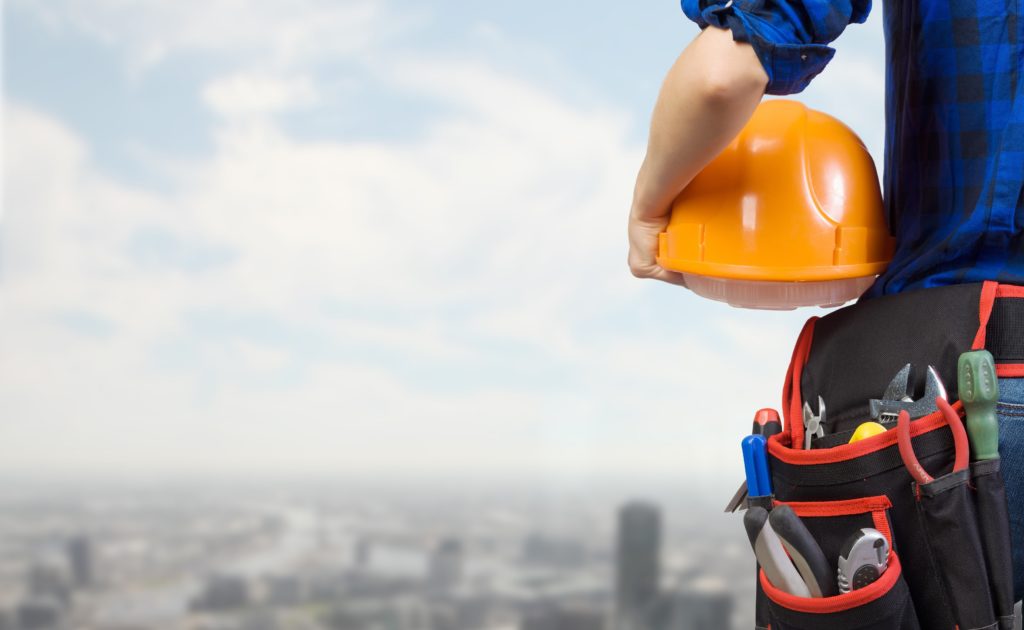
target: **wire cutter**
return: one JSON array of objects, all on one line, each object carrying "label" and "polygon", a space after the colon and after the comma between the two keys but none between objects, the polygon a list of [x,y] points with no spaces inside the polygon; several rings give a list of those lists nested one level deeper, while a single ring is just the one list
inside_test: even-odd
[{"label": "wire cutter", "polygon": [[805,429],[804,438],[804,449],[808,451],[811,447],[812,438],[820,438],[824,436],[824,425],[826,418],[826,411],[824,399],[820,396],[818,398],[818,414],[813,412],[808,402],[805,401],[803,407],[803,424]]},{"label": "wire cutter", "polygon": [[[897,421],[897,441],[901,459],[915,481],[919,484],[925,484],[934,481],[933,477],[925,470],[917,458],[912,445],[910,430],[911,421],[909,412],[905,409],[900,411]],[[943,397],[935,397],[935,404],[942,413],[951,430],[954,442],[955,456],[953,473],[967,468],[969,461],[969,447],[967,434],[960,416]]]}]

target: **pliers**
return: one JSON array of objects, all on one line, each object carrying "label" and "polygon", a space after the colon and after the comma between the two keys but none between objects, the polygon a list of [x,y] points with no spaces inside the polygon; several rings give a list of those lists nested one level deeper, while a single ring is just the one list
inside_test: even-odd
[{"label": "pliers", "polygon": [[[933,477],[925,470],[917,458],[912,445],[910,430],[910,415],[907,410],[900,410],[897,422],[897,439],[900,456],[904,464],[915,481],[919,484],[925,484],[934,481]],[[953,471],[956,472],[967,468],[969,461],[969,448],[967,434],[960,416],[944,398],[936,397],[935,404],[942,413],[951,430],[954,442],[955,456]]]}]

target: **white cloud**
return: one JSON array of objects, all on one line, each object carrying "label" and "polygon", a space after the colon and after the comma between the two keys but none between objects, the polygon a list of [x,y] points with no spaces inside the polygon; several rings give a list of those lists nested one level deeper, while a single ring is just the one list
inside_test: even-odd
[{"label": "white cloud", "polygon": [[213,81],[203,89],[202,96],[205,103],[216,112],[228,116],[241,116],[272,113],[311,106],[317,103],[318,99],[317,91],[312,81],[307,77],[282,78],[250,73],[241,73]]},{"label": "white cloud", "polygon": [[[21,104],[8,104],[5,118],[6,173],[3,257],[4,351],[0,356],[0,467],[18,469],[368,471],[558,472],[562,473],[731,471],[736,441],[756,407],[775,403],[790,340],[803,316],[740,314],[632,280],[625,268],[624,215],[641,148],[628,139],[628,118],[607,108],[573,106],[546,90],[477,62],[418,56],[383,65],[381,79],[410,97],[443,105],[418,136],[401,140],[307,140],[291,133],[274,114],[311,104],[323,97],[317,77],[299,62],[331,23],[356,30],[378,14],[370,3],[277,12],[261,7],[232,21],[237,3],[156,3],[146,10],[101,1],[92,13],[70,0],[49,11],[54,23],[74,23],[130,50],[182,48],[244,51],[264,36],[280,64],[296,64],[294,72],[252,71],[250,60],[202,87],[203,101],[217,113],[212,153],[168,169],[178,177],[169,191],[151,190],[114,178],[98,167],[87,144],[64,123]],[[744,357],[728,356],[715,346],[723,339],[739,344],[756,316],[760,335],[779,338],[777,345],[752,344]],[[226,25],[223,44],[212,34],[216,23]],[[705,331],[711,312],[721,323]]]},{"label": "white cloud", "polygon": [[119,51],[127,66],[140,72],[174,55],[192,53],[247,60],[249,64],[278,70],[325,57],[347,56],[364,50],[380,38],[401,31],[409,19],[386,13],[381,2],[374,0],[348,0],[339,3],[328,0],[291,0],[287,2],[234,0],[148,0],[144,2],[124,2],[120,0],[59,0],[43,3],[27,0],[12,0],[12,9],[30,11],[54,30],[69,29],[86,34]]}]

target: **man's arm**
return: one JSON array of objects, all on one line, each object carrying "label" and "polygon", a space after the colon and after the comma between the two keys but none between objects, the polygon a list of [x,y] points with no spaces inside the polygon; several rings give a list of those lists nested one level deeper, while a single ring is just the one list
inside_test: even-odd
[{"label": "man's arm", "polygon": [[698,172],[702,169],[738,135],[762,98],[769,78],[750,44],[734,42],[730,31],[709,26],[684,50],[667,75],[654,109],[647,153],[637,178],[629,221],[629,266],[634,276],[684,284],[681,275],[661,268],[656,263],[658,235],[667,225],[673,200]]}]

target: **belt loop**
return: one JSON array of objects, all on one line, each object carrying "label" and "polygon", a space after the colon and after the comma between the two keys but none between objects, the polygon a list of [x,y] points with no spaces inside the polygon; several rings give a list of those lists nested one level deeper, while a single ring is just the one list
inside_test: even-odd
[{"label": "belt loop", "polygon": [[994,281],[985,281],[982,287],[979,304],[979,328],[974,339],[972,350],[977,350],[984,349],[985,345],[987,329],[987,325],[991,316],[999,284]]}]

